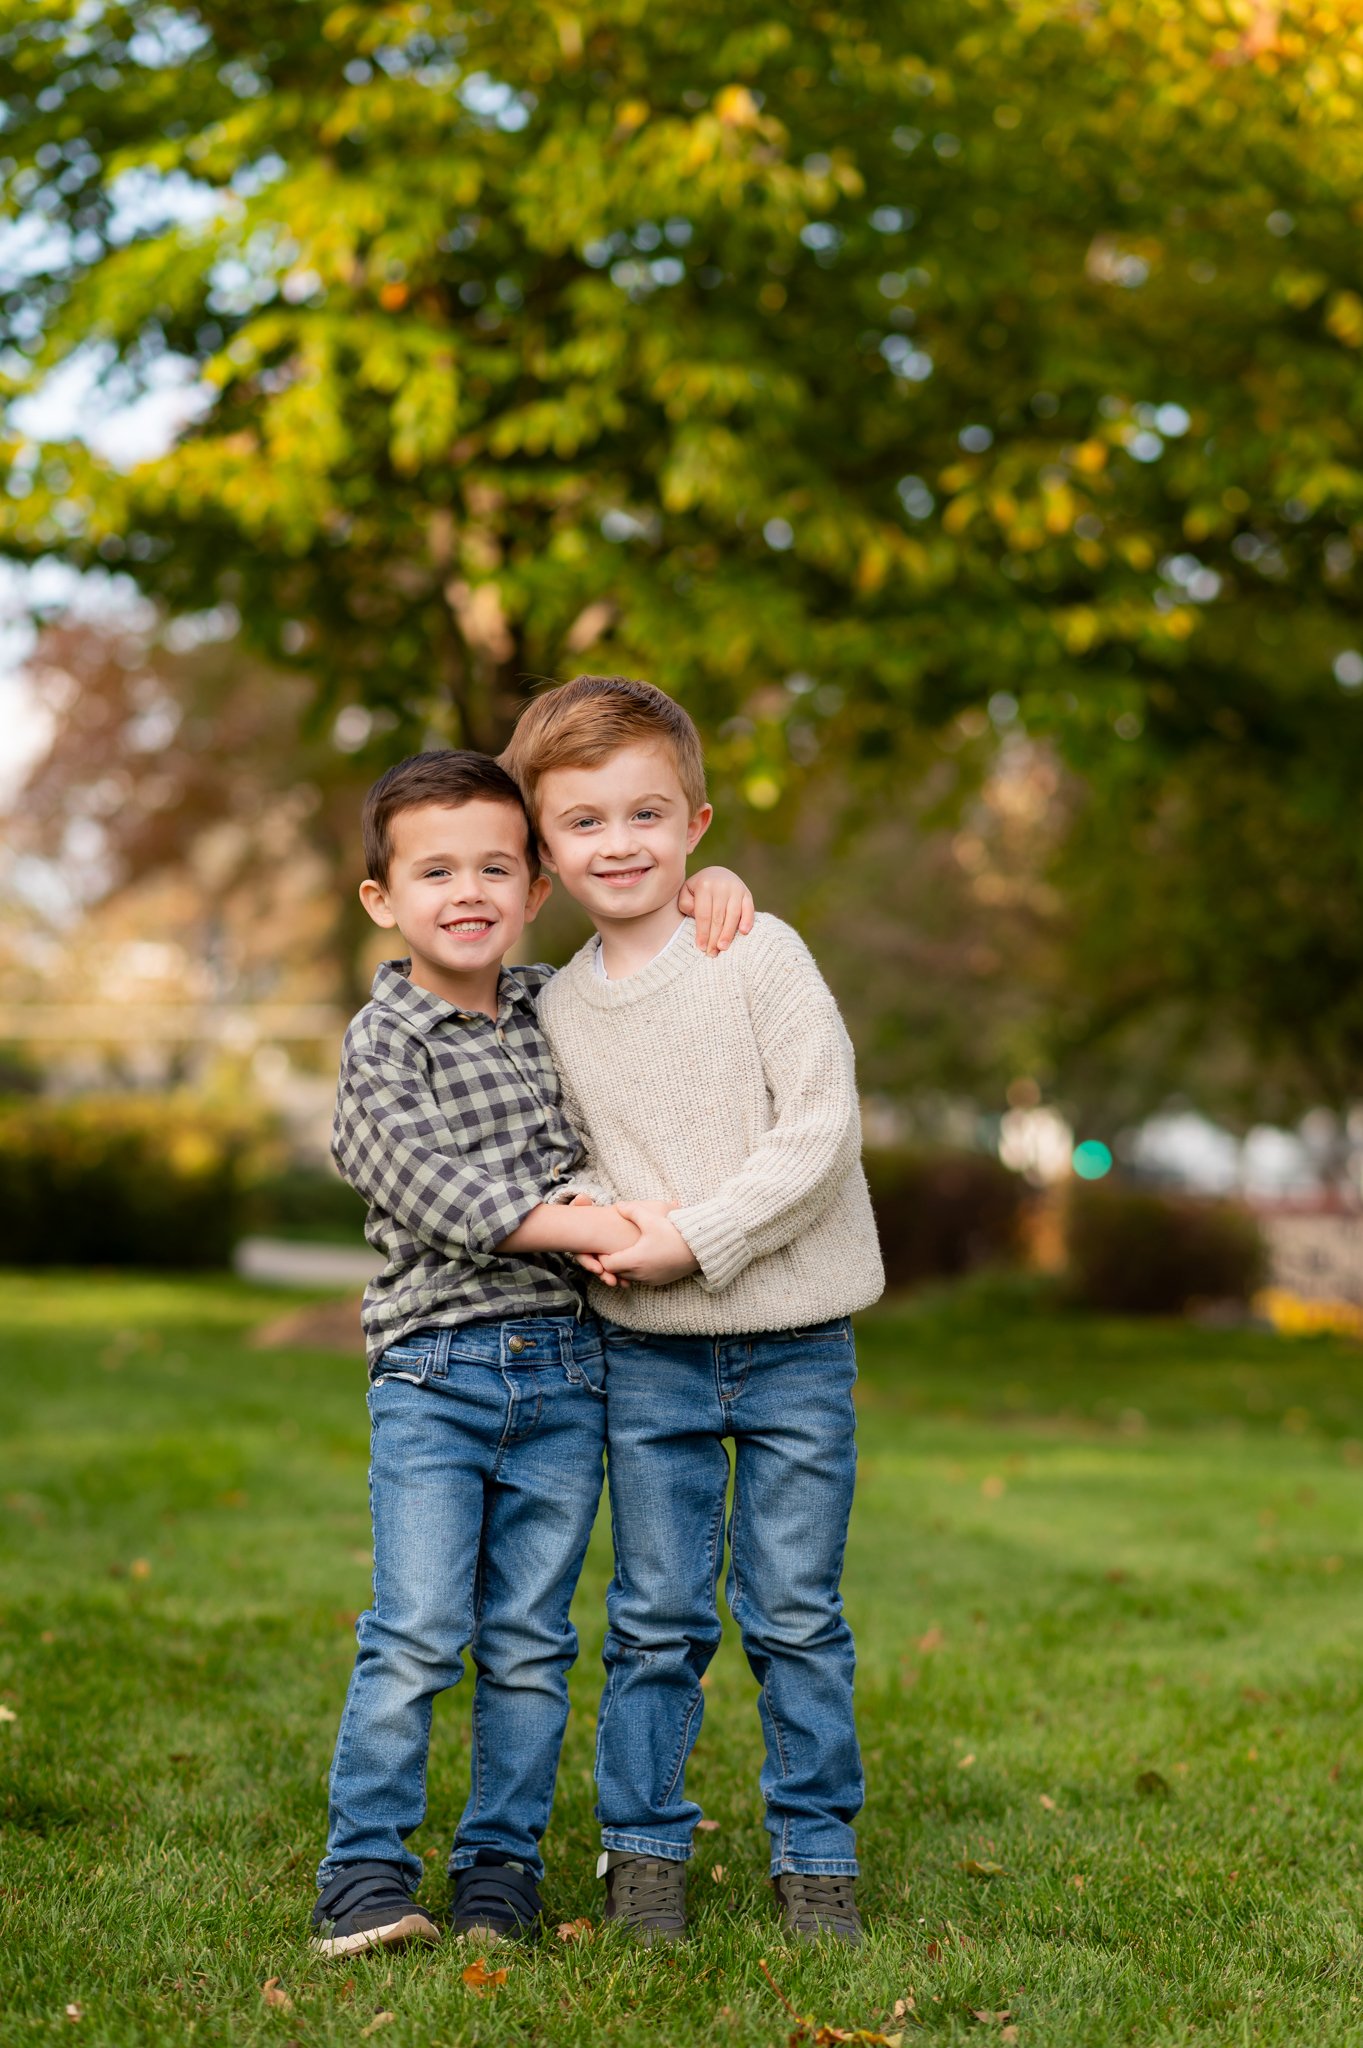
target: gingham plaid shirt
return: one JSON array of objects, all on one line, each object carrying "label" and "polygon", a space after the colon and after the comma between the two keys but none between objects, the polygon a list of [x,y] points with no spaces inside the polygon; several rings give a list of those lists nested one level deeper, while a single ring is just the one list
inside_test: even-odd
[{"label": "gingham plaid shirt", "polygon": [[370,1205],[365,1236],[385,1262],[364,1295],[363,1324],[370,1363],[389,1345],[414,1328],[512,1316],[579,1314],[583,1296],[572,1261],[554,1256],[500,1256],[495,1247],[538,1205],[567,1184],[582,1156],[580,1143],[560,1104],[558,1080],[535,1010],[535,997],[553,970],[538,966],[502,969],[497,1018],[458,1009],[406,979],[407,960],[379,966],[368,1005],[353,1019],[344,1039],[332,1144],[339,1171]]}]

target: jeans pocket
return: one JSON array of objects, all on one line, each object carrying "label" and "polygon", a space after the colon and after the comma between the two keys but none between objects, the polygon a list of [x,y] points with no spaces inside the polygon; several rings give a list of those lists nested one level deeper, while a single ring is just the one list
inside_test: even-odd
[{"label": "jeans pocket", "polygon": [[400,1341],[388,1347],[381,1355],[371,1375],[371,1385],[378,1385],[389,1379],[399,1379],[414,1385],[422,1385],[429,1378],[435,1355],[434,1346],[418,1345]]}]

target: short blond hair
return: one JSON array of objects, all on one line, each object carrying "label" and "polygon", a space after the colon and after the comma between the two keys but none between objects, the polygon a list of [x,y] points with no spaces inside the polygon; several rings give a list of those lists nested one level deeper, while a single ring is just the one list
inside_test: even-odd
[{"label": "short blond hair", "polygon": [[522,713],[509,744],[499,759],[521,790],[532,819],[538,815],[538,788],[545,774],[560,767],[598,767],[628,745],[659,743],[669,750],[692,817],[707,803],[701,739],[689,714],[663,691],[642,680],[581,674],[567,683],[544,690]]}]

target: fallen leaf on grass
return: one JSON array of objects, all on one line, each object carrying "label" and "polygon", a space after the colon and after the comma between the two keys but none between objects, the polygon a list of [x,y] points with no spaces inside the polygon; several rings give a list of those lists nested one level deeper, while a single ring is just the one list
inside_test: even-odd
[{"label": "fallen leaf on grass", "polygon": [[842,2048],[842,2044],[861,2044],[861,2048],[902,2048],[903,2034],[899,2032],[889,2035],[872,2030],[839,2028],[831,2025],[818,2023],[810,2016],[797,2016],[798,2024],[789,2037],[790,2048],[803,2048],[803,2044],[812,2043],[814,2048]]},{"label": "fallen leaf on grass", "polygon": [[718,1883],[723,1881],[726,1873],[725,1867],[721,1864],[717,1864],[711,1867],[711,1874],[712,1880]]},{"label": "fallen leaf on grass", "polygon": [[15,1710],[4,1704],[0,1704],[0,1723],[16,1723],[19,1718]]},{"label": "fallen leaf on grass", "polygon": [[1038,1796],[1040,1803],[1045,1810],[1053,1812],[1058,1810],[1057,1804],[1053,1798],[1044,1793]]},{"label": "fallen leaf on grass", "polygon": [[1004,2026],[1001,2030],[999,2038],[1001,2043],[1008,2044],[1010,2048],[1019,2041],[1019,2028],[1014,2024]]},{"label": "fallen leaf on grass", "polygon": [[385,2009],[377,2012],[370,2024],[360,2030],[360,2038],[367,2038],[383,2027],[395,2020],[396,2016],[394,2012]]},{"label": "fallen leaf on grass", "polygon": [[1086,1887],[1087,1879],[1085,1875],[1081,1874],[1076,1874],[1071,1877],[1070,1882],[1071,1886],[1077,1890],[1081,1891]]},{"label": "fallen leaf on grass", "polygon": [[720,1825],[719,1821],[706,1817],[702,1817],[696,1823],[696,1830],[706,1832],[718,1831]]},{"label": "fallen leaf on grass", "polygon": [[65,2005],[65,2017],[69,2022],[77,2023],[83,2019],[85,2009],[78,2003],[72,2002]]},{"label": "fallen leaf on grass", "polygon": [[144,1558],[138,1558],[133,1560],[129,1568],[131,1576],[136,1579],[143,1580],[150,1578],[152,1569],[150,1562]]},{"label": "fallen leaf on grass", "polygon": [[995,2025],[1003,2025],[1011,2019],[1012,2015],[1010,2010],[993,2011],[986,2009],[972,2009],[972,2016],[982,2024]]},{"label": "fallen leaf on grass", "polygon": [[462,1980],[469,1989],[479,1995],[498,1990],[506,1983],[510,1973],[506,1967],[495,1970],[489,1969],[485,1958],[480,1958],[462,1971]]},{"label": "fallen leaf on grass", "polygon": [[1168,1796],[1171,1788],[1162,1773],[1154,1769],[1149,1769],[1138,1774],[1134,1782],[1137,1794],[1144,1797],[1155,1797]]},{"label": "fallen leaf on grass", "polygon": [[976,1761],[976,1755],[972,1752],[959,1759],[957,1768],[962,1769],[967,1769],[973,1767]]},{"label": "fallen leaf on grass", "polygon": [[291,1997],[282,1987],[278,1977],[270,1977],[261,1987],[263,2000],[268,2006],[281,2010],[290,2011],[294,2009],[294,2003]]},{"label": "fallen leaf on grass", "polygon": [[1006,1867],[996,1861],[967,1858],[962,1861],[960,1866],[967,1875],[991,1878],[1007,1874]]},{"label": "fallen leaf on grass", "polygon": [[341,2000],[348,2000],[354,1996],[356,1988],[356,1979],[352,1976],[345,1981],[340,1988],[338,1995]]},{"label": "fallen leaf on grass", "polygon": [[760,1958],[759,1967],[779,2000],[797,2023],[789,2038],[790,2048],[803,2048],[804,2043],[812,2043],[814,2048],[839,2048],[843,2043],[860,2044],[860,2048],[902,2048],[903,2033],[888,2035],[873,2030],[840,2028],[818,2021],[811,2015],[800,2014],[775,1980],[765,1960]]},{"label": "fallen leaf on grass", "polygon": [[563,1942],[586,1941],[594,1938],[595,1930],[594,1923],[587,1917],[581,1916],[573,1920],[558,1924],[556,1931],[558,1939]]},{"label": "fallen leaf on grass", "polygon": [[935,1624],[916,1640],[916,1648],[921,1653],[930,1653],[941,1649],[945,1642],[944,1632]]}]

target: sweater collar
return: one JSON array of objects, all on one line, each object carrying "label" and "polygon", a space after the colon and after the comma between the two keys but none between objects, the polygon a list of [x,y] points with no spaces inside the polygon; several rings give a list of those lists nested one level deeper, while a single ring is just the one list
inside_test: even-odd
[{"label": "sweater collar", "polygon": [[648,998],[699,967],[711,967],[715,964],[695,946],[694,919],[685,919],[672,939],[645,967],[633,974],[617,980],[604,979],[597,971],[595,957],[599,940],[593,936],[562,970],[585,1002],[600,1010],[614,1009]]}]

